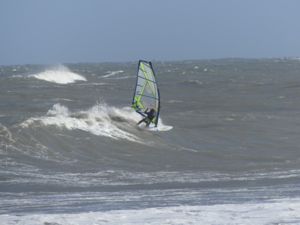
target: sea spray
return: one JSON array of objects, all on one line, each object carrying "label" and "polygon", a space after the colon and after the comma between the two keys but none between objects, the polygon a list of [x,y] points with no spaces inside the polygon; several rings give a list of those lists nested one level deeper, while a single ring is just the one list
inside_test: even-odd
[{"label": "sea spray", "polygon": [[86,78],[81,75],[75,73],[69,70],[66,66],[61,65],[57,67],[54,67],[56,68],[46,70],[40,73],[29,75],[29,77],[31,77],[42,80],[59,84],[66,84],[73,83],[77,81],[86,81]]}]

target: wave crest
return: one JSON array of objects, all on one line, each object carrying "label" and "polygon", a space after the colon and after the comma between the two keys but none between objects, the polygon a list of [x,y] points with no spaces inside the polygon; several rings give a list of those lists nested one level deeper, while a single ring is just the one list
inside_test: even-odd
[{"label": "wave crest", "polygon": [[52,125],[70,130],[76,130],[76,129],[84,131],[100,136],[104,136],[109,137],[113,139],[124,139],[135,142],[140,142],[139,138],[133,134],[118,127],[117,125],[120,121],[129,123],[131,121],[137,122],[140,117],[128,107],[122,108],[117,108],[109,106],[105,104],[98,104],[89,109],[85,111],[71,112],[67,107],[57,103],[47,112],[46,116],[40,117],[31,118],[22,123],[21,126],[26,127],[36,122],[42,123],[44,126]]},{"label": "wave crest", "polygon": [[43,72],[35,74],[29,75],[29,77],[31,77],[42,80],[55,83],[62,84],[66,84],[73,83],[77,81],[86,81],[86,78],[80,75],[70,71],[67,67],[63,66],[60,66],[54,69],[47,70]]}]

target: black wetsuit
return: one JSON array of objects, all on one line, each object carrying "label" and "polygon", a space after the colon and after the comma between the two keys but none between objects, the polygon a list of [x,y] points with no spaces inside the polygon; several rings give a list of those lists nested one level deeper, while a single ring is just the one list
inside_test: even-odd
[{"label": "black wetsuit", "polygon": [[151,111],[147,111],[146,109],[145,114],[148,116],[142,119],[142,120],[138,122],[138,125],[143,122],[145,122],[147,127],[150,125],[151,121],[155,118],[156,114],[155,110],[153,109],[149,110]]}]

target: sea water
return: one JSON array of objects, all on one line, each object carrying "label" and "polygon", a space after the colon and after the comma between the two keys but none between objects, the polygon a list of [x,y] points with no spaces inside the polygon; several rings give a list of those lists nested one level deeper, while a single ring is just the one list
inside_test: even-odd
[{"label": "sea water", "polygon": [[153,62],[161,95],[160,121],[157,129],[149,129],[135,126],[141,117],[130,108],[135,84],[137,62],[117,63],[46,65],[21,65],[0,67],[0,224],[38,224],[49,225],[90,224],[279,224],[300,224],[300,103],[300,60],[291,58],[279,59],[230,59],[169,62]]}]

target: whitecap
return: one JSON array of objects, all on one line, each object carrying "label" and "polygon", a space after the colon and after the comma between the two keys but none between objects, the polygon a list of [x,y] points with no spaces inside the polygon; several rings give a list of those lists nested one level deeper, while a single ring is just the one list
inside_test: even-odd
[{"label": "whitecap", "polygon": [[28,119],[21,124],[21,127],[27,127],[37,122],[38,122],[46,126],[54,125],[60,128],[64,128],[70,130],[80,130],[85,131],[91,133],[95,135],[109,137],[116,140],[120,139],[124,139],[135,142],[140,142],[138,137],[122,129],[117,126],[117,122],[115,118],[121,118],[121,120],[126,121],[130,120],[137,121],[138,119],[135,114],[137,114],[131,110],[129,112],[127,108],[120,109],[102,104],[98,104],[87,110],[83,111],[71,112],[66,106],[59,104],[55,104],[52,108],[48,110],[46,116],[31,118]]},{"label": "whitecap", "polygon": [[57,68],[44,71],[40,73],[30,75],[27,77],[30,77],[46,81],[61,84],[66,84],[73,83],[77,81],[86,81],[86,78],[81,75],[75,73],[69,70],[67,67],[63,66],[62,66],[57,67]]},{"label": "whitecap", "polygon": [[106,75],[100,76],[103,78],[108,78],[116,75],[125,72],[123,70],[119,70],[117,71],[108,71]]}]

